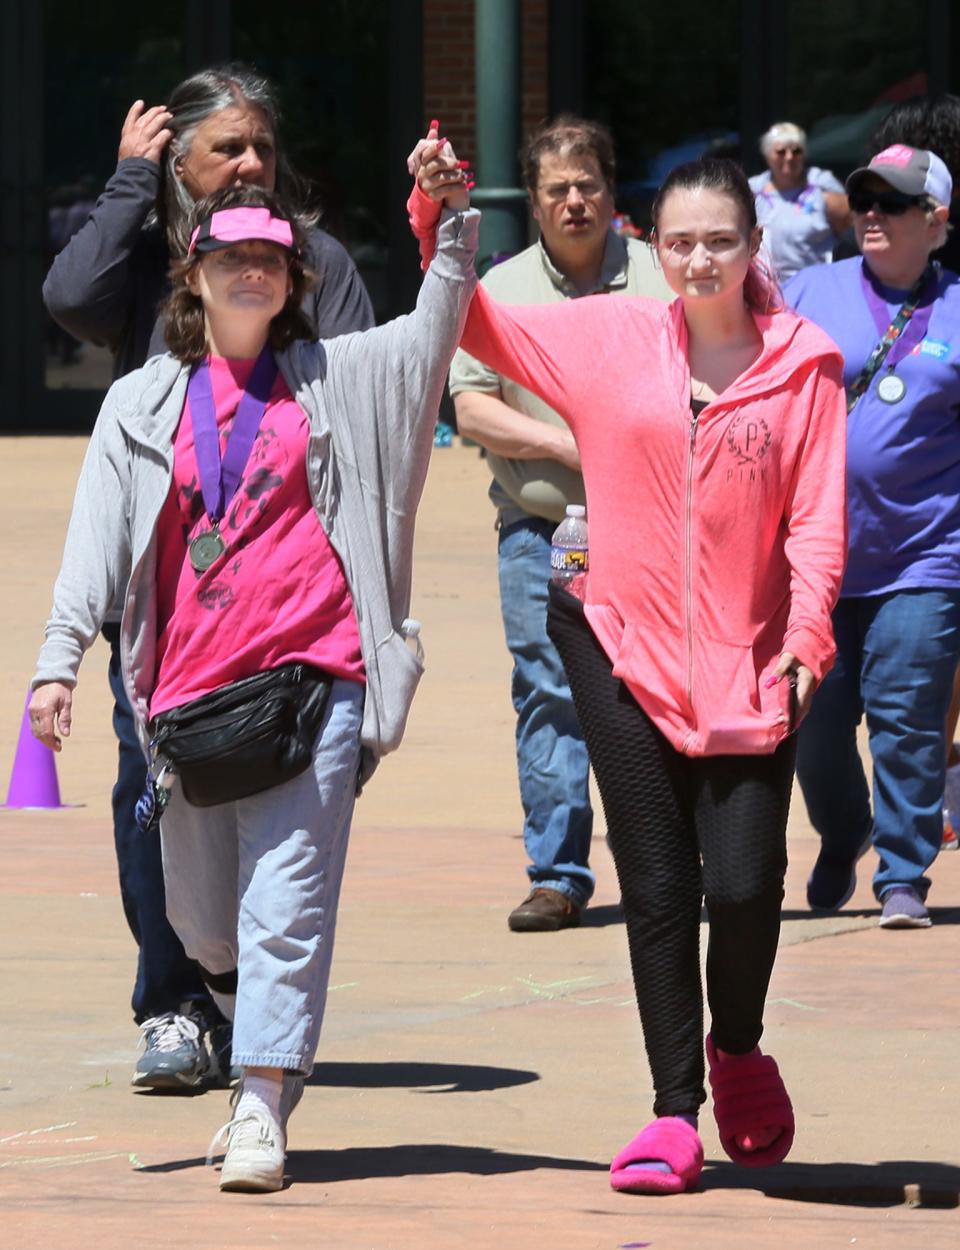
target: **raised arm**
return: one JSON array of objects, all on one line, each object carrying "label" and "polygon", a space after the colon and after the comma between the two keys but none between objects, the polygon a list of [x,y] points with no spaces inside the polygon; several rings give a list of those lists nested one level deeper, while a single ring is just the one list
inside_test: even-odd
[{"label": "raised arm", "polygon": [[464,213],[447,213],[438,231],[438,248],[420,289],[414,311],[364,333],[347,336],[328,344],[329,367],[324,388],[336,396],[335,409],[350,415],[346,426],[337,432],[342,452],[357,464],[366,481],[382,482],[390,508],[405,513],[418,500],[429,458],[436,419],[449,365],[456,348],[476,281],[474,263],[480,214],[470,209]]},{"label": "raised arm", "polygon": [[127,115],[121,134],[117,168],[84,225],[69,241],[55,259],[43,285],[43,298],[52,317],[76,338],[116,349],[130,316],[135,290],[129,266],[146,220],[157,199],[160,177],[160,159],[172,133],[165,127],[171,116],[162,105],[145,110],[144,101],[136,101]]},{"label": "raised arm", "polygon": [[[474,295],[461,342],[463,349],[483,364],[532,391],[563,416],[572,427],[583,395],[584,371],[589,372],[594,331],[606,332],[598,327],[607,320],[601,310],[608,302],[603,296],[540,306],[519,307],[499,305],[480,285]],[[407,204],[411,230],[418,239],[424,268],[431,261],[439,209],[435,199],[442,191],[444,178],[452,178],[461,165],[452,153],[434,150],[422,139],[408,159],[408,166],[417,178]]]}]

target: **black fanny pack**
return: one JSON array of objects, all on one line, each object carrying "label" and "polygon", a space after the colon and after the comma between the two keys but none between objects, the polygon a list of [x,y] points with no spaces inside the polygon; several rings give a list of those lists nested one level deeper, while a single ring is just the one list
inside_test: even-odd
[{"label": "black fanny pack", "polygon": [[185,798],[194,806],[205,807],[232,801],[265,791],[302,773],[310,764],[333,680],[321,671],[302,664],[289,664],[239,681],[184,705],[159,714],[150,724],[154,754],[168,762],[180,780]]}]

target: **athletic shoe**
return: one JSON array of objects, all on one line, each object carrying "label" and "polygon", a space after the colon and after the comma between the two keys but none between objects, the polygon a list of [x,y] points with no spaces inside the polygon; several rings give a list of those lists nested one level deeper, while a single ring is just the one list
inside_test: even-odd
[{"label": "athletic shoe", "polygon": [[960,846],[960,839],[953,825],[947,821],[947,814],[945,810],[944,815],[944,826],[941,847],[941,851],[956,851]]},{"label": "athletic shoe", "polygon": [[[255,1192],[273,1192],[282,1189],[285,1157],[285,1135],[283,1129],[266,1107],[260,1106],[246,1111],[241,1117],[234,1112],[234,1118],[221,1128],[210,1143],[207,1160],[211,1163],[213,1155],[221,1144],[226,1144],[226,1152],[220,1175],[220,1189],[224,1191]],[[238,1103],[239,1099],[235,1093],[233,1103]]]},{"label": "athletic shoe", "polygon": [[806,889],[808,905],[815,912],[836,912],[850,900],[856,888],[856,864],[871,846],[872,832],[865,840],[852,860],[836,857],[821,849],[808,880]]},{"label": "athletic shoe", "polygon": [[895,929],[929,927],[932,923],[927,908],[916,890],[909,886],[896,886],[887,893],[882,900],[882,912],[880,927]]},{"label": "athletic shoe", "polygon": [[180,1013],[169,1012],[146,1019],[141,1026],[141,1040],[145,1051],[137,1063],[131,1085],[139,1088],[150,1088],[162,1090],[180,1090],[196,1088],[202,1084],[210,1069],[210,1056],[203,1039],[207,1024],[201,1009],[191,1010],[193,1003],[185,1002]]}]

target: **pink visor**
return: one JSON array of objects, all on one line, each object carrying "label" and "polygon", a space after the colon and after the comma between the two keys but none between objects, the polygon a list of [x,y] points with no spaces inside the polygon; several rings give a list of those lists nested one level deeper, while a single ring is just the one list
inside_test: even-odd
[{"label": "pink visor", "polygon": [[226,247],[234,243],[252,240],[262,240],[275,243],[296,252],[291,224],[286,220],[272,216],[269,210],[263,207],[239,207],[214,212],[193,231],[188,250],[188,256],[196,252],[204,253]]}]

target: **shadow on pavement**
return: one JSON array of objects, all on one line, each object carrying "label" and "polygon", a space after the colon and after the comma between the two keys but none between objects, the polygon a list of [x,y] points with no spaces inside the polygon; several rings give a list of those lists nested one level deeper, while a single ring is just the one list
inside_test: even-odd
[{"label": "shadow on pavement", "polygon": [[293,1183],[328,1183],[359,1179],[464,1173],[486,1176],[549,1169],[554,1170],[607,1172],[607,1165],[596,1161],[502,1152],[492,1149],[439,1143],[435,1144],[407,1144],[379,1147],[356,1147],[339,1150],[318,1150],[292,1151],[287,1160],[287,1171]]},{"label": "shadow on pavement", "polygon": [[784,1163],[774,1168],[747,1169],[723,1162],[707,1167],[701,1178],[700,1187],[703,1191],[722,1189],[751,1189],[760,1191],[768,1197],[804,1202],[870,1207],[899,1206],[953,1208],[960,1206],[960,1168],[947,1164],[904,1160],[864,1164],[841,1162],[822,1164]]},{"label": "shadow on pavement", "polygon": [[[782,910],[781,917],[782,921],[835,919],[850,920],[864,920],[881,917],[881,907],[876,907],[842,911],[834,913],[814,912],[807,908]],[[939,907],[932,905],[928,908],[933,926],[960,924],[960,907]]]},{"label": "shadow on pavement", "polygon": [[616,924],[624,924],[624,918],[622,908],[620,904],[606,904],[593,907],[588,906],[582,913],[580,924],[580,928],[588,928],[605,927]]},{"label": "shadow on pavement", "polygon": [[[292,1150],[285,1165],[288,1181],[295,1183],[331,1183],[341,1181],[424,1175],[465,1173],[488,1176],[546,1169],[554,1170],[607,1172],[608,1166],[598,1161],[501,1152],[487,1148],[437,1143],[366,1147],[355,1147],[338,1150]],[[137,1170],[142,1174],[166,1174],[205,1166],[204,1157],[194,1157],[145,1166]]]},{"label": "shadow on pavement", "polygon": [[426,1093],[482,1092],[528,1084],[541,1079],[538,1072],[493,1066],[420,1062],[333,1062],[318,1064],[306,1083],[312,1086],[370,1088],[411,1088],[445,1086],[443,1089],[421,1089]]}]

